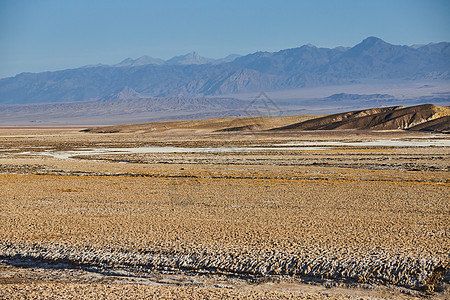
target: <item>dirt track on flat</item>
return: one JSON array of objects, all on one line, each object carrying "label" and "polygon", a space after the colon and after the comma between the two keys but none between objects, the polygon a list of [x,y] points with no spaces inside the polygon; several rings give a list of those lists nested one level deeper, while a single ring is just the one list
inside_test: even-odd
[{"label": "dirt track on flat", "polygon": [[[254,298],[333,297],[383,297],[432,294],[437,297],[447,297],[450,210],[448,165],[450,150],[446,147],[336,147],[325,150],[285,150],[238,153],[170,153],[87,155],[67,160],[41,155],[46,151],[102,147],[170,146],[199,147],[274,145],[297,140],[323,141],[430,138],[443,139],[447,137],[398,132],[366,133],[313,133],[276,135],[272,133],[231,133],[191,132],[173,130],[142,134],[130,133],[95,134],[78,132],[71,129],[4,130],[0,134],[0,223],[0,254],[3,259],[1,295],[56,293],[57,289],[75,295],[90,291],[113,298],[123,293],[173,298],[181,295],[246,297],[251,294]],[[109,277],[147,278],[154,286],[135,282],[123,284],[109,281],[85,284],[77,274],[65,281],[62,270],[79,270]],[[285,288],[282,283],[295,280],[296,290]],[[157,282],[158,276],[168,276],[172,281]],[[173,276],[185,275],[175,286]],[[26,272],[29,267],[37,268],[41,273]],[[323,288],[309,291],[303,285]],[[272,287],[267,290],[259,290],[269,282]],[[59,270],[57,275],[48,273],[52,270]],[[366,292],[355,290],[363,286]]]}]

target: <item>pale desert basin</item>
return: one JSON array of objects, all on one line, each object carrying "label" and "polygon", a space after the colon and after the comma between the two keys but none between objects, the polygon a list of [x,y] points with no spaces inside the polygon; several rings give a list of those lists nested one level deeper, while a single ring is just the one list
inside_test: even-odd
[{"label": "pale desert basin", "polygon": [[233,131],[221,130],[235,125],[236,120],[231,118],[205,122],[178,122],[101,130],[84,130],[80,128],[1,128],[0,133],[0,299],[48,299],[59,297],[70,299],[114,299],[133,298],[168,299],[184,298],[205,299],[228,298],[279,299],[401,299],[424,298],[449,299],[449,250],[450,198],[449,185],[450,141],[447,134],[398,130],[380,130],[266,131],[269,127],[283,126],[296,121],[292,119],[269,120],[254,130]]}]

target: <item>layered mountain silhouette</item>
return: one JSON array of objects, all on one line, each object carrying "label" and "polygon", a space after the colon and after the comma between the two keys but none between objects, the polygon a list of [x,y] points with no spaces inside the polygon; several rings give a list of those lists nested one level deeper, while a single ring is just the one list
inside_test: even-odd
[{"label": "layered mountain silhouette", "polygon": [[147,56],[143,56],[139,58],[134,60],[131,58],[127,58],[124,60],[118,63],[113,65],[113,67],[133,67],[151,64],[157,65],[161,65],[164,64],[164,60]]},{"label": "layered mountain silhouette", "polygon": [[126,86],[142,97],[171,97],[176,96],[191,97],[221,95],[249,92],[276,91],[311,86],[320,86],[346,84],[378,80],[435,80],[450,80],[450,43],[441,43],[410,47],[389,44],[378,38],[370,37],[351,48],[339,47],[332,49],[320,48],[310,45],[273,52],[258,52],[240,57],[233,55],[222,60],[213,60],[201,57],[195,52],[165,61],[148,57],[142,57],[136,60],[127,59],[113,66],[101,65],[53,72],[33,73],[23,73],[13,77],[0,79],[0,104],[89,101],[110,98],[116,99]]},{"label": "layered mountain silhouette", "polygon": [[154,65],[187,65],[210,64],[217,64],[221,63],[230,62],[241,56],[236,54],[231,54],[223,58],[219,59],[208,58],[200,56],[196,51],[182,55],[173,57],[165,61],[161,59],[148,56],[143,56],[136,59],[128,58],[118,63],[111,66],[116,67],[133,67],[147,65],[151,64]]},{"label": "layered mountain silhouette", "polygon": [[214,59],[206,58],[201,56],[196,52],[192,52],[185,55],[176,56],[166,61],[165,64],[172,65],[189,65],[206,64],[214,62]]},{"label": "layered mountain silhouette", "polygon": [[424,104],[411,107],[396,106],[392,107],[378,108],[341,113],[313,119],[273,129],[271,130],[337,130],[348,129],[371,130],[394,130],[398,129],[427,131],[450,132],[450,107],[441,107],[431,104]]}]

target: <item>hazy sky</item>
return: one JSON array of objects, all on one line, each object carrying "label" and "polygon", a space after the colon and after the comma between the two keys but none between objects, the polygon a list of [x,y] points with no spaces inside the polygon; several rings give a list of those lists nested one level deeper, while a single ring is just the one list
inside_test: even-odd
[{"label": "hazy sky", "polygon": [[22,72],[36,72],[69,68],[98,63],[114,64],[128,57],[136,58],[145,55],[166,59],[193,51],[207,57],[220,58],[232,53],[246,54],[261,50],[272,51],[296,47],[309,43],[322,47],[352,46],[369,36],[376,36],[390,43],[406,45],[445,41],[450,41],[450,0],[322,0],[298,1],[280,0],[253,0],[155,1],[133,0],[0,0],[0,78],[15,75]]}]

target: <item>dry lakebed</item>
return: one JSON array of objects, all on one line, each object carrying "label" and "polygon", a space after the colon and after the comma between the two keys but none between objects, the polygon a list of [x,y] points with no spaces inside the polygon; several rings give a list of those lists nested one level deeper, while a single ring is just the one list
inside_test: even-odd
[{"label": "dry lakebed", "polygon": [[450,142],[448,134],[399,131],[364,131],[360,130],[275,132],[271,131],[221,132],[212,127],[189,129],[172,126],[147,131],[87,132],[79,128],[1,128],[0,136],[0,299],[145,299],[212,299],[221,298],[288,299],[406,299],[415,298],[448,299],[450,274],[450,192],[449,188]]}]

